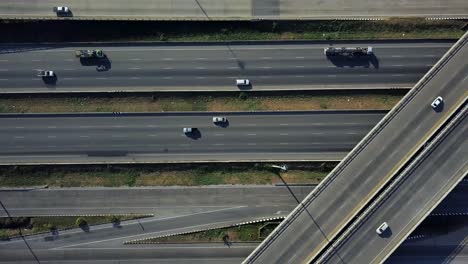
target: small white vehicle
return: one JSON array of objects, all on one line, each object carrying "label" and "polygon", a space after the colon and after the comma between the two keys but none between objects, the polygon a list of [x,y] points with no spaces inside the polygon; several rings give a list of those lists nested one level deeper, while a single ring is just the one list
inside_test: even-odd
[{"label": "small white vehicle", "polygon": [[70,10],[68,7],[64,6],[58,6],[54,7],[53,11],[60,15],[61,14],[67,14],[71,11]]},{"label": "small white vehicle", "polygon": [[379,235],[383,234],[388,228],[389,226],[387,222],[383,222],[376,230],[376,233]]},{"label": "small white vehicle", "polygon": [[40,77],[54,77],[55,75],[56,74],[52,71],[38,70],[37,72],[37,76]]},{"label": "small white vehicle", "polygon": [[434,109],[437,109],[443,102],[443,98],[440,96],[439,96],[431,103],[431,107]]},{"label": "small white vehicle", "polygon": [[236,85],[239,86],[246,86],[250,85],[250,81],[247,79],[237,79],[236,81]]},{"label": "small white vehicle", "polygon": [[183,133],[188,134],[194,132],[195,128],[189,128],[185,127],[187,128],[183,128]]},{"label": "small white vehicle", "polygon": [[223,123],[227,122],[227,118],[225,117],[213,117],[213,123]]}]

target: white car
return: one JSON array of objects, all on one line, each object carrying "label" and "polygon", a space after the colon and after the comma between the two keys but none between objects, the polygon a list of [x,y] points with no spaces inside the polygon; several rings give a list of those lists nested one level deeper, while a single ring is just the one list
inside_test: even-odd
[{"label": "white car", "polygon": [[431,103],[431,107],[435,109],[439,107],[443,102],[443,98],[440,96],[439,96]]},{"label": "white car", "polygon": [[224,123],[228,120],[227,119],[226,117],[213,117],[213,123]]},{"label": "white car", "polygon": [[56,6],[55,8],[54,6],[54,11],[57,13],[66,14],[70,12],[70,9],[68,7],[64,6]]},{"label": "white car", "polygon": [[54,77],[55,73],[52,71],[38,70],[37,72],[37,76],[40,77]]},{"label": "white car", "polygon": [[250,85],[250,81],[247,79],[237,79],[236,81],[236,85],[239,86],[246,86]]},{"label": "white car", "polygon": [[388,228],[389,226],[387,222],[383,222],[376,230],[376,233],[379,235],[383,234]]},{"label": "white car", "polygon": [[187,128],[183,128],[183,132],[186,134],[192,133],[195,129],[196,128],[189,128],[185,127]]}]

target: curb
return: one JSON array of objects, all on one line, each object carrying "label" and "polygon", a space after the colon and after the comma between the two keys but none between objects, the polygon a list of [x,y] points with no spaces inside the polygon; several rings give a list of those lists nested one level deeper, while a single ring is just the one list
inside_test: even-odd
[{"label": "curb", "polygon": [[154,239],[181,235],[182,235],[200,232],[206,231],[223,228],[240,226],[244,225],[257,223],[278,220],[284,220],[286,216],[280,216],[278,217],[266,218],[255,220],[233,224],[227,225],[223,225],[207,228],[203,228],[190,231],[182,232],[178,232],[165,235],[155,236],[138,239],[124,241],[123,243],[124,245],[133,244],[159,244],[159,242],[152,242],[148,240]]}]

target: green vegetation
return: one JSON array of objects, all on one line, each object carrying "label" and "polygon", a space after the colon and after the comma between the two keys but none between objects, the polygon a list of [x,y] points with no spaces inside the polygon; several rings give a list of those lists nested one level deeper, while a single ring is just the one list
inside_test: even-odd
[{"label": "green vegetation", "polygon": [[0,217],[0,239],[6,239],[9,237],[17,236],[21,234],[26,235],[38,233],[77,227],[84,228],[88,226],[107,223],[115,223],[117,222],[142,218],[147,216],[141,215],[133,215],[119,216],[112,215],[108,216],[92,216],[82,217],[70,216],[50,217],[46,216],[42,217]]},{"label": "green vegetation", "polygon": [[357,110],[366,109],[391,109],[402,97],[406,91],[342,92],[308,92],[270,93],[258,93],[250,92],[210,94],[164,94],[120,97],[122,96],[110,96],[98,95],[91,97],[72,96],[68,97],[55,96],[21,97],[0,96],[0,113],[24,113],[77,112],[157,112],[180,111],[258,111],[281,110],[309,110],[332,109],[353,109]]},{"label": "green vegetation", "polygon": [[237,242],[258,242],[263,240],[267,236],[280,224],[279,220],[274,222],[263,222],[251,224],[216,229],[173,236],[149,239],[144,242],[159,243],[173,243],[196,242],[222,242],[226,243]]},{"label": "green vegetation", "polygon": [[[313,21],[238,21],[232,22],[210,21],[110,21],[79,21],[66,20],[59,23],[52,21],[14,21],[4,20],[0,21],[0,26],[2,30],[2,42],[54,42],[77,41],[220,41],[253,40],[337,40],[364,39],[444,39],[459,38],[463,33],[462,29],[465,25],[465,21],[457,20],[427,20],[420,18],[394,18],[380,21],[349,21],[335,20]],[[47,31],[41,30],[48,27]],[[20,30],[23,34],[17,34]]]},{"label": "green vegetation", "polygon": [[[175,165],[169,164],[154,165],[114,165],[52,166],[0,166],[0,187],[19,187],[36,186],[67,187],[103,186],[108,187],[131,186],[169,186],[174,185],[191,186],[225,184],[269,184],[282,183],[278,175],[278,171],[264,164],[179,164]],[[336,164],[334,161],[329,163],[319,163],[289,164],[289,170],[285,173],[281,173],[281,177],[288,183],[306,183],[315,184],[320,182]]]}]

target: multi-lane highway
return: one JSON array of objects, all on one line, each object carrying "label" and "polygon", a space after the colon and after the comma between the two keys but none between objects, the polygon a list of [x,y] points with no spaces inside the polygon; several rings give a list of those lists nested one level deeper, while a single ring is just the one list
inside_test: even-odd
[{"label": "multi-lane highway", "polygon": [[[50,163],[92,163],[115,162],[166,162],[189,161],[230,161],[279,160],[340,160],[384,115],[385,111],[374,111],[326,112],[312,112],[229,113],[154,113],[114,115],[110,114],[30,115],[0,115],[0,164]],[[212,121],[212,116],[227,116],[228,122],[223,125],[215,125]],[[192,127],[197,128],[196,132],[190,135],[183,134],[183,127]]]},{"label": "multi-lane highway", "polygon": [[[449,41],[435,42],[418,42],[334,43],[330,43],[336,46],[373,46],[375,55],[351,58],[335,57],[327,58],[322,51],[329,43],[286,45],[279,44],[259,45],[239,45],[153,46],[149,45],[129,46],[75,47],[71,46],[49,45],[29,47],[0,46],[0,93],[71,92],[138,91],[239,91],[235,83],[236,78],[249,78],[252,84],[247,90],[343,89],[410,88],[428,71],[453,43]],[[93,49],[102,48],[108,57],[102,60],[81,60],[73,55],[76,49]],[[36,76],[37,69],[55,71],[56,77],[48,80]],[[97,71],[96,67],[101,64],[107,67],[107,71]]]},{"label": "multi-lane highway", "polygon": [[62,5],[70,7],[72,13],[69,18],[82,19],[108,19],[131,20],[135,19],[196,20],[221,20],[280,19],[306,19],[364,17],[424,16],[460,17],[468,15],[468,8],[464,0],[431,0],[395,1],[377,0],[373,1],[359,0],[348,1],[292,0],[240,0],[235,2],[227,0],[198,0],[194,1],[172,0],[136,0],[132,1],[114,0],[89,1],[85,0],[63,0],[58,2],[54,0],[28,1],[3,0],[0,5],[0,17],[18,19],[35,19],[40,18],[49,19],[58,18],[52,10],[53,6]]},{"label": "multi-lane highway", "polygon": [[[466,82],[468,75],[468,64],[466,60],[468,56],[468,35],[466,34],[402,100],[359,144],[334,170],[288,217],[247,259],[244,263],[306,263],[314,259],[321,253],[346,225],[350,223],[359,211],[364,209],[369,202],[407,161],[452,114],[464,101],[467,95]],[[430,104],[438,96],[443,96],[445,103],[441,108],[434,110]]]}]

